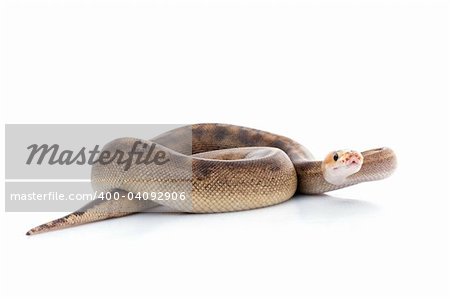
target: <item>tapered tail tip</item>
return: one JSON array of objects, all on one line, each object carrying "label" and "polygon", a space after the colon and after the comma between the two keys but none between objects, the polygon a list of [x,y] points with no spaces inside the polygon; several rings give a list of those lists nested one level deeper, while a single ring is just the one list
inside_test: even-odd
[{"label": "tapered tail tip", "polygon": [[46,228],[42,225],[40,226],[38,226],[31,229],[26,232],[27,237],[28,236],[37,234],[43,232],[50,231],[50,229],[44,229]]},{"label": "tapered tail tip", "polygon": [[74,226],[74,224],[69,222],[68,223],[68,218],[73,214],[69,214],[69,215],[46,223],[35,227],[27,231],[26,234],[27,236],[56,230],[70,226]]}]

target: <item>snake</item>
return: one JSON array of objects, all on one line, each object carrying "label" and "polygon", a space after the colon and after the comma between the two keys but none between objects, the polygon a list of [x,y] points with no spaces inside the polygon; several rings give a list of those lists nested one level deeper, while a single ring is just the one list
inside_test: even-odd
[{"label": "snake", "polygon": [[[96,198],[80,209],[63,217],[32,228],[26,234],[31,235],[146,211],[162,206],[181,213],[215,213],[241,211],[271,206],[287,201],[296,195],[309,195],[320,194],[354,185],[359,183],[384,179],[393,173],[397,164],[397,159],[393,150],[387,147],[382,147],[360,152],[353,150],[342,149],[329,152],[323,160],[317,160],[306,147],[290,138],[260,130],[231,124],[202,123],[179,127],[147,140],[128,137],[118,138],[104,145],[101,151],[120,151],[127,152],[137,141],[146,146],[140,149],[142,154],[148,154],[151,148],[163,153],[167,163],[160,165],[153,163],[134,163],[127,169],[117,159],[111,163],[93,164],[91,172],[91,183],[94,190],[100,192],[113,192],[119,196],[113,200]],[[164,199],[135,197],[140,194],[155,194],[175,194],[176,198]]]}]

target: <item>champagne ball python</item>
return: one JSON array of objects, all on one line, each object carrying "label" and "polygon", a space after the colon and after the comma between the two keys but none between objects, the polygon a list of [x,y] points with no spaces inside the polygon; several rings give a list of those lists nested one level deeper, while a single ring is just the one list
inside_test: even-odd
[{"label": "champagne ball python", "polygon": [[[102,150],[120,150],[127,152],[137,140],[148,146],[142,152],[147,152],[150,146],[167,154],[168,163],[163,165],[134,163],[127,171],[121,163],[94,164],[91,177],[93,189],[99,192],[114,192],[120,195],[117,200],[96,199],[81,209],[66,216],[28,230],[27,235],[45,232],[110,218],[120,217],[147,210],[160,205],[166,206],[177,211],[189,213],[209,213],[238,211],[265,207],[283,202],[291,198],[295,193],[304,194],[319,194],[364,182],[383,179],[392,174],[396,166],[396,156],[392,150],[384,147],[361,152],[346,150],[331,151],[323,161],[315,160],[309,150],[290,138],[250,128],[225,124],[197,124],[178,128],[167,132],[148,141],[131,138],[121,138],[108,143]],[[137,200],[129,196],[149,192],[169,192],[177,194],[185,194],[183,200]]]}]

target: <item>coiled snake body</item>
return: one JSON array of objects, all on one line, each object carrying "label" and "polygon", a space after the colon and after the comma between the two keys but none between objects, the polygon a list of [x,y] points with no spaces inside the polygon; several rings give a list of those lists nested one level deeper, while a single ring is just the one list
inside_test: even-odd
[{"label": "coiled snake body", "polygon": [[[198,124],[174,129],[148,141],[140,140],[167,154],[168,163],[162,165],[150,164],[134,164],[127,171],[121,163],[95,164],[92,170],[92,185],[95,190],[102,192],[116,192],[122,195],[118,200],[95,200],[79,210],[61,218],[36,227],[28,231],[28,235],[64,228],[105,219],[123,216],[143,211],[159,205],[164,205],[178,211],[192,213],[208,213],[246,210],[278,204],[291,198],[295,193],[310,194],[319,194],[353,185],[358,183],[386,178],[395,170],[396,158],[394,152],[388,148],[382,148],[366,151],[361,153],[347,150],[333,151],[322,161],[317,161],[305,147],[286,137],[254,129],[232,125],[220,124]],[[184,195],[183,200],[130,200],[128,195],[146,192],[167,192]],[[108,143],[102,150],[121,150],[126,153],[138,139],[132,138],[121,138]]]}]

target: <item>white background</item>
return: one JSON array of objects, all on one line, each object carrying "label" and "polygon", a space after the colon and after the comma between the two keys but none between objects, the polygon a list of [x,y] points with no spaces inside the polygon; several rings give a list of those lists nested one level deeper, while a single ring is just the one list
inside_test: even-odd
[{"label": "white background", "polygon": [[[362,150],[380,146],[390,146],[398,153],[399,169],[389,180],[360,185],[317,197],[297,197],[285,204],[253,211],[212,215],[163,215],[144,214],[31,237],[23,235],[31,227],[62,215],[49,213],[1,213],[1,298],[28,297],[98,297],[201,298],[221,297],[364,298],[449,298],[449,144],[448,55],[449,51],[448,4],[444,1],[161,1],[21,1],[2,1],[0,18],[1,32],[1,123],[177,123],[222,122],[250,126],[289,136],[307,146],[319,159],[333,149],[346,148]],[[4,142],[4,126],[0,140]]]}]

